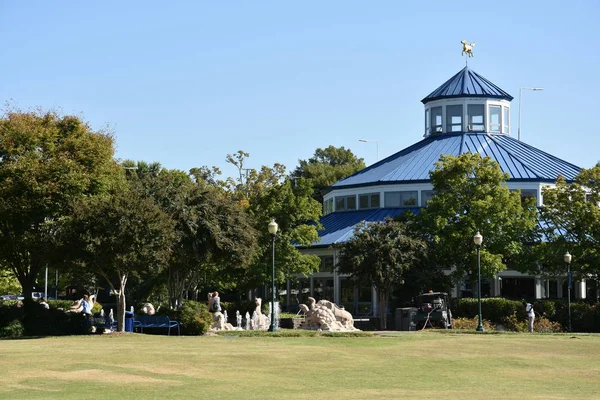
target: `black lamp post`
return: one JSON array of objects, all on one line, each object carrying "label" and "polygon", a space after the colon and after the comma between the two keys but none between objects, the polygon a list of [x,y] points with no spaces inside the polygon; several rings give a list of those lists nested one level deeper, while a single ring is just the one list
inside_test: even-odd
[{"label": "black lamp post", "polygon": [[572,330],[571,319],[571,294],[572,276],[570,267],[571,263],[572,257],[568,251],[564,254],[564,261],[567,265],[567,276],[568,280],[567,284],[568,300],[568,330],[569,334]]},{"label": "black lamp post", "polygon": [[482,323],[482,319],[481,296],[481,273],[480,254],[480,250],[483,240],[483,236],[478,232],[473,238],[474,243],[477,249],[477,255],[478,277],[478,325],[475,331],[483,332],[484,330]]},{"label": "black lamp post", "polygon": [[276,234],[278,230],[278,225],[274,219],[268,224],[268,230],[271,235],[272,241],[272,290],[271,313],[271,318],[269,332],[277,332],[277,327],[275,323],[275,313],[276,315],[275,306],[275,276],[274,272],[275,268],[275,242]]}]

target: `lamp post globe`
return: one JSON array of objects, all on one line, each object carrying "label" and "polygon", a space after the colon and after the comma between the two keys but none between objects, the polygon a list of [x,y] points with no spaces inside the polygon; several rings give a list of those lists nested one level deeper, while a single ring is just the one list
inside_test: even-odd
[{"label": "lamp post globe", "polygon": [[568,330],[569,334],[572,330],[571,319],[571,294],[572,276],[570,267],[571,263],[572,257],[568,251],[564,254],[563,260],[564,258],[564,262],[567,264],[567,277],[568,281],[567,283],[568,305]]},{"label": "lamp post globe", "polygon": [[483,242],[483,237],[479,231],[473,236],[473,241],[476,246],[477,250],[477,256],[478,278],[478,291],[477,289],[478,297],[478,325],[475,331],[483,332],[484,330],[482,323],[481,295],[481,272],[480,253],[480,249]]},{"label": "lamp post globe", "polygon": [[275,240],[278,229],[278,225],[273,218],[272,221],[268,225],[268,231],[271,235],[272,247],[272,289],[271,310],[270,325],[269,332],[277,332],[277,326],[275,322],[275,317],[276,313],[275,308],[275,272],[274,274],[275,266]]}]

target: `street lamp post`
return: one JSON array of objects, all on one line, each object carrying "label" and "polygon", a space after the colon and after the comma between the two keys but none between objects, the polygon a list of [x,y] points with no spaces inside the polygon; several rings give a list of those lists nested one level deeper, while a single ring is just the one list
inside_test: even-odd
[{"label": "street lamp post", "polygon": [[480,254],[480,250],[483,240],[483,236],[478,232],[473,238],[474,243],[477,249],[477,255],[478,277],[478,325],[475,331],[483,332],[484,330],[482,323],[481,295],[481,271]]},{"label": "street lamp post", "polygon": [[571,263],[572,257],[568,251],[564,254],[564,261],[567,265],[567,277],[568,281],[567,283],[568,305],[568,330],[569,334],[572,330],[571,319],[571,294],[572,276],[570,267]]},{"label": "street lamp post", "polygon": [[519,110],[518,131],[518,139],[520,142],[521,138],[521,112],[522,92],[523,90],[540,91],[544,90],[544,88],[521,87],[519,93]]},{"label": "street lamp post", "polygon": [[271,318],[269,332],[277,332],[277,326],[275,322],[276,311],[275,310],[275,248],[275,242],[276,234],[278,230],[278,225],[274,219],[268,224],[268,231],[271,235],[272,243],[272,289],[271,314]]},{"label": "street lamp post", "polygon": [[377,162],[379,159],[379,150],[378,141],[374,140],[363,139],[359,139],[360,142],[372,142],[376,143],[376,148]]}]

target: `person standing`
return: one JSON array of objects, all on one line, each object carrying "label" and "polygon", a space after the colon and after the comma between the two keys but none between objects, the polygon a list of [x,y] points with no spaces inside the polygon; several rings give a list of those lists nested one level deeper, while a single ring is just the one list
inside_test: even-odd
[{"label": "person standing", "polygon": [[89,332],[91,327],[91,322],[92,310],[88,295],[84,295],[82,300],[81,303],[82,309],[82,313],[84,316],[84,320],[85,328],[86,332]]},{"label": "person standing", "polygon": [[222,311],[220,304],[220,300],[219,293],[216,291],[212,293],[212,297],[210,301],[210,305],[209,310],[213,313]]},{"label": "person standing", "polygon": [[534,328],[535,313],[534,310],[533,305],[530,303],[526,303],[526,311],[528,319],[528,332],[533,334]]}]

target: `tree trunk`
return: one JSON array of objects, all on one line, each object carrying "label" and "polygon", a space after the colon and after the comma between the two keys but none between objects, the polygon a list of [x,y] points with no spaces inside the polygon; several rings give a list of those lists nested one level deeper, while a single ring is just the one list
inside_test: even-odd
[{"label": "tree trunk", "polygon": [[388,295],[388,291],[386,290],[378,290],[379,313],[380,317],[380,329],[382,330],[386,330],[387,328],[387,313]]},{"label": "tree trunk", "polygon": [[125,314],[126,308],[125,288],[127,280],[127,275],[121,275],[120,278],[120,287],[118,291],[117,302],[117,331],[122,332],[124,331]]}]

